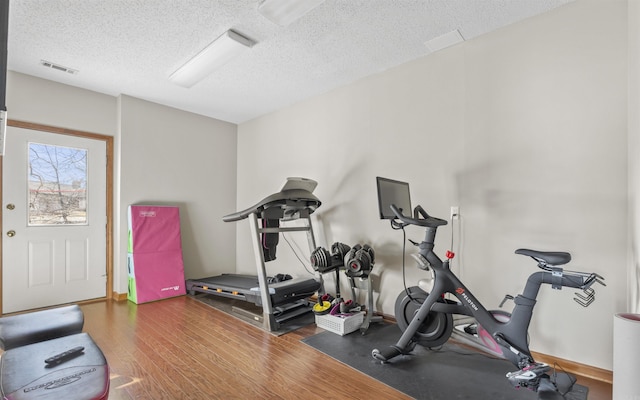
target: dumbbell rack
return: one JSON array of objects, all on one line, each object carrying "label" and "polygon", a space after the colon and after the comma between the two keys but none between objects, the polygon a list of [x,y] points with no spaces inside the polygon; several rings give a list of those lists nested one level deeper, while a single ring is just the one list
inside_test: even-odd
[{"label": "dumbbell rack", "polygon": [[[374,315],[373,312],[373,286],[370,274],[365,278],[361,278],[360,277],[361,281],[366,281],[367,290],[366,295],[366,313],[362,324],[359,331],[363,334],[365,334],[369,327],[371,323],[380,322],[383,320],[382,316]],[[354,291],[355,281],[354,283],[355,278],[350,278],[352,282],[351,288],[354,293],[354,299],[355,297],[355,289]]]},{"label": "dumbbell rack", "polygon": [[366,312],[360,328],[361,333],[365,334],[372,322],[382,322],[382,317],[373,314],[373,287],[368,267],[372,267],[374,263],[373,250],[365,244],[364,248],[372,252],[365,256],[367,263],[367,267],[366,271],[360,270],[361,264],[356,260],[357,271],[353,271],[347,264],[347,259],[354,255],[353,253],[358,249],[357,255],[361,251],[362,247],[356,244],[353,249],[341,243],[335,243],[332,247],[332,254],[323,248],[317,248],[312,254],[312,264],[316,270],[320,275],[335,271],[336,298],[340,298],[340,269],[344,270],[350,281],[351,294],[351,298],[355,300],[357,298],[355,289],[357,288],[355,280],[357,277],[361,281],[366,281]]}]

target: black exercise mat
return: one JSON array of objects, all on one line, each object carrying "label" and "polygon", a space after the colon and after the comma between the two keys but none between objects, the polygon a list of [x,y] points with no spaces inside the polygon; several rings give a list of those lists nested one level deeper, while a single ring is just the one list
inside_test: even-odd
[{"label": "black exercise mat", "polygon": [[[262,329],[264,327],[261,320],[263,311],[261,307],[249,302],[234,299],[202,293],[188,296],[194,299],[232,316],[245,323],[247,323]],[[315,323],[315,316],[311,311],[300,316],[281,323],[278,330],[269,332],[275,336],[279,336],[298,329],[305,326]]]},{"label": "black exercise mat", "polygon": [[[342,337],[331,332],[326,331],[302,340],[306,344],[357,370],[362,372],[416,399],[441,400],[459,399],[522,400],[537,399],[537,394],[528,390],[513,388],[504,375],[508,372],[514,370],[513,364],[505,360],[493,358],[482,353],[449,342],[443,346],[441,350],[433,351],[417,346],[411,355],[399,356],[384,364],[372,358],[370,350],[394,344],[402,334],[395,324],[377,324],[372,324],[364,336],[357,332]],[[575,385],[573,391],[565,396],[566,400],[587,400],[588,389],[580,385]]]}]

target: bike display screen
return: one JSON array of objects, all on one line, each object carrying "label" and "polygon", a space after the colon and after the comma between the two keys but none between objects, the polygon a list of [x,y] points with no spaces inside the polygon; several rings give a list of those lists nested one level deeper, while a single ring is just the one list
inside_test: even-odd
[{"label": "bike display screen", "polygon": [[379,214],[381,219],[395,219],[397,218],[390,207],[392,204],[399,208],[404,215],[411,216],[411,206],[409,186],[408,183],[381,177],[377,177],[377,186],[378,196]]}]

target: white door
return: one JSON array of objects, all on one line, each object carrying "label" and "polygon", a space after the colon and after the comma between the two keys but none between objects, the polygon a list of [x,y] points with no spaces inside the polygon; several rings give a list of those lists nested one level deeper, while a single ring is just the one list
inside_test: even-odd
[{"label": "white door", "polygon": [[7,313],[97,298],[106,297],[106,145],[104,141],[8,126],[2,172],[2,225],[3,229],[2,264],[2,312]]}]

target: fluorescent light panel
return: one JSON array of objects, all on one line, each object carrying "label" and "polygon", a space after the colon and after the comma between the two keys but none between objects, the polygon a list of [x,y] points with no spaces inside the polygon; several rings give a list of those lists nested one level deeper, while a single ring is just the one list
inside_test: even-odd
[{"label": "fluorescent light panel", "polygon": [[323,0],[264,0],[258,7],[258,12],[266,18],[280,26],[287,26],[307,13],[325,1]]},{"label": "fluorescent light panel", "polygon": [[225,64],[247,49],[253,46],[255,42],[243,36],[232,30],[228,30],[172,74],[168,77],[172,82],[184,87],[189,88],[212,73],[216,69]]},{"label": "fluorescent light panel", "polygon": [[425,42],[426,47],[432,52],[438,51],[464,41],[464,39],[458,30],[454,30],[452,31],[437,37]]}]

